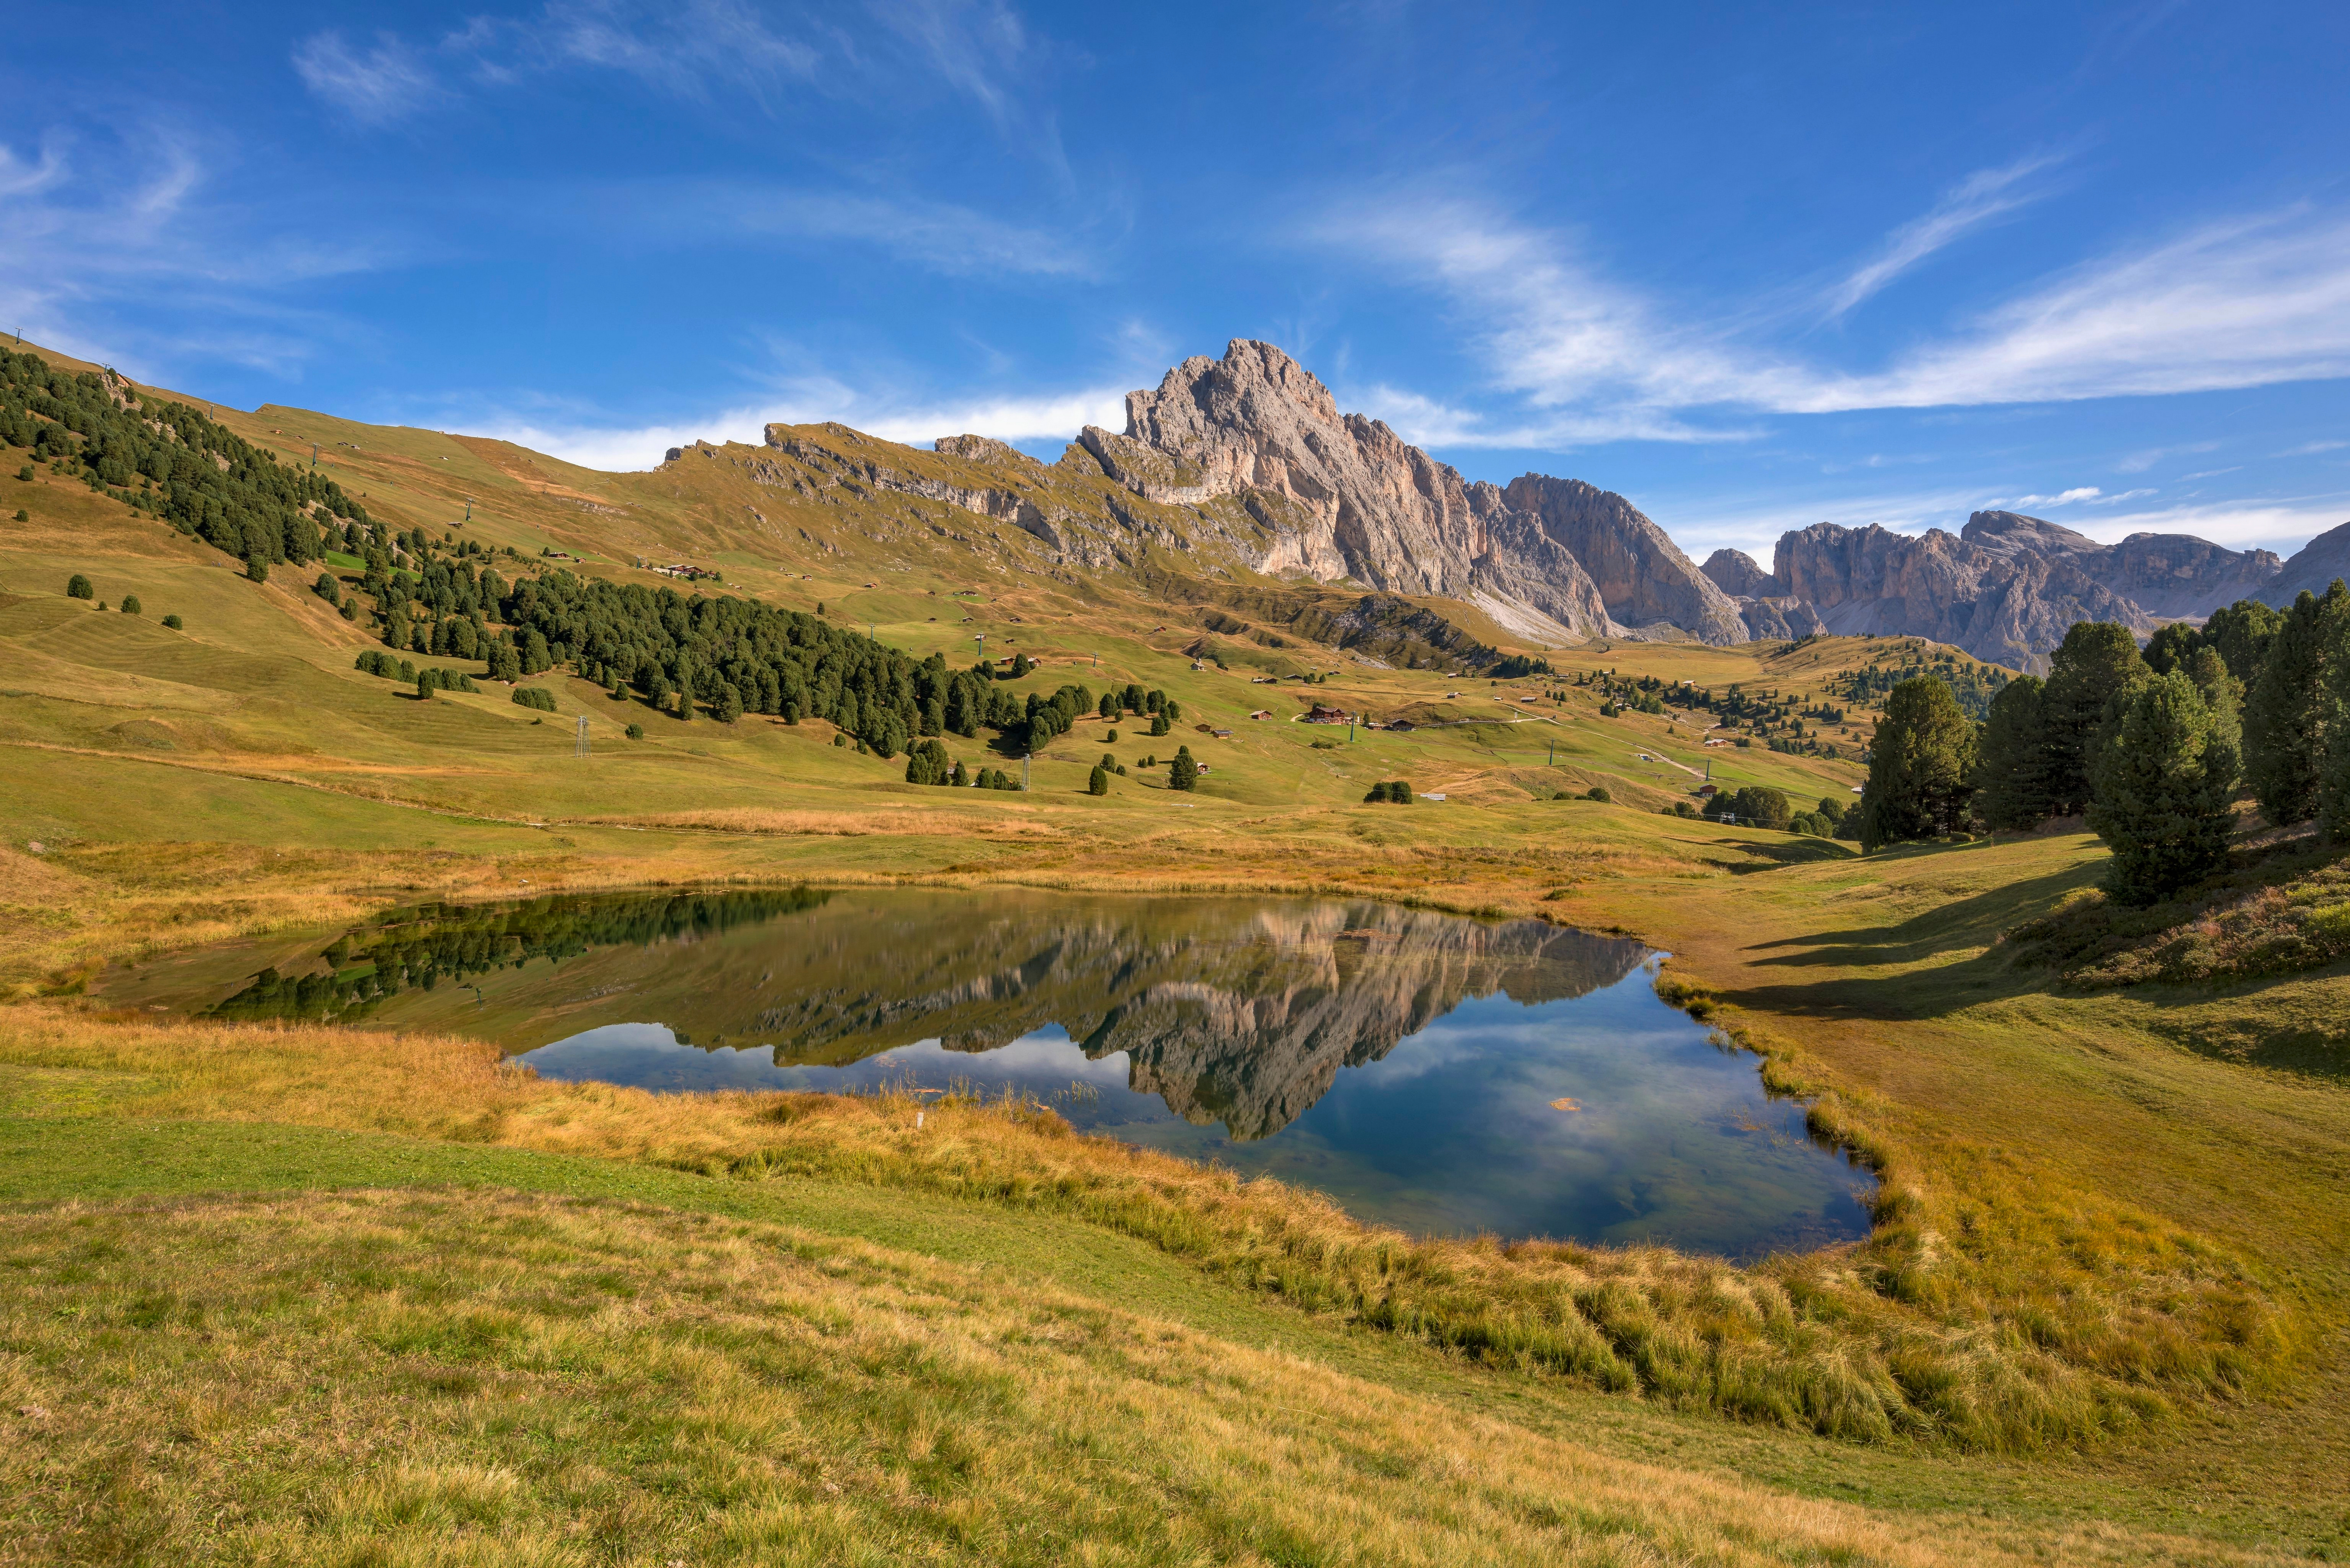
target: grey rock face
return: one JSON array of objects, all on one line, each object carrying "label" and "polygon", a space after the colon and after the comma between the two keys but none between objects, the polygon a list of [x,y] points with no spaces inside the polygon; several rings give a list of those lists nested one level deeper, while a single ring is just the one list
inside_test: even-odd
[{"label": "grey rock face", "polygon": [[2143,636],[2154,630],[2155,622],[2140,607],[2104,587],[2071,559],[2017,546],[1988,548],[1936,528],[1920,536],[1903,535],[1875,525],[1854,531],[1825,523],[1783,535],[1774,556],[1774,576],[1816,608],[1827,630],[1839,634],[1918,635],[1958,646],[1979,658],[2024,670],[2045,670],[2048,656],[2073,623],[2083,620],[2120,622]]},{"label": "grey rock face", "polygon": [[2317,535],[2282,566],[2280,573],[2252,596],[2278,608],[2289,607],[2303,590],[2322,596],[2336,578],[2350,579],[2350,522]]},{"label": "grey rock face", "polygon": [[934,450],[941,453],[972,462],[1037,466],[1036,460],[1001,441],[974,434],[966,434],[940,438],[934,443]]},{"label": "grey rock face", "polygon": [[2200,618],[2224,604],[2255,594],[2278,575],[2282,564],[2273,553],[2261,550],[2238,552],[2190,535],[2139,533],[2108,547],[2075,531],[2047,521],[2009,512],[1985,511],[1973,514],[1960,534],[1965,542],[2012,559],[2033,554],[2068,561],[2116,596],[2130,600],[2149,616],[2167,618]]},{"label": "grey rock face", "polygon": [[1700,569],[1706,576],[1725,593],[1734,597],[1764,597],[1784,596],[1786,587],[1742,550],[1721,548],[1710,556]]},{"label": "grey rock face", "polygon": [[1996,554],[2012,556],[2021,551],[2055,556],[2097,552],[2104,548],[2089,536],[2046,520],[2005,511],[1979,511],[1972,514],[1959,535],[1963,541]]},{"label": "grey rock face", "polygon": [[1274,538],[1258,569],[1303,571],[1324,580],[1348,578],[1386,590],[1473,599],[1508,624],[1577,635],[1636,636],[1678,627],[1715,643],[1748,639],[1739,611],[1653,524],[1620,497],[1575,482],[1527,474],[1506,489],[1467,481],[1375,420],[1339,411],[1328,389],[1276,347],[1234,339],[1221,360],[1195,356],[1172,369],[1157,389],[1128,394],[1127,441],[1170,459],[1179,479],[1154,481],[1108,432],[1087,431],[1086,447],[1122,483],[1198,482],[1210,496],[1238,495]]},{"label": "grey rock face", "polygon": [[1733,600],[1752,638],[1757,640],[1795,640],[1809,636],[1825,634],[1828,628],[1814,607],[1801,599],[1794,597],[1742,597]]}]

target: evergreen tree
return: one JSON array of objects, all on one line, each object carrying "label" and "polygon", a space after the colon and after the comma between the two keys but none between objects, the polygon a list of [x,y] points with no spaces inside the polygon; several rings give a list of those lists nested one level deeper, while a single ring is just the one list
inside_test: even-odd
[{"label": "evergreen tree", "polygon": [[2328,626],[2330,639],[2324,658],[2326,732],[2317,803],[2317,822],[2329,839],[2336,844],[2350,844],[2350,614],[2332,618]]},{"label": "evergreen tree", "polygon": [[2106,884],[2111,896],[2126,905],[2143,906],[2173,895],[2225,864],[2230,822],[2228,805],[2236,783],[2234,753],[2216,733],[2211,711],[2192,680],[2182,670],[2143,680],[2132,689],[2093,760],[2093,796],[2088,821],[2114,852]]},{"label": "evergreen tree", "polygon": [[136,595],[130,595],[125,597],[119,607],[121,613],[139,616],[142,611],[141,602]]},{"label": "evergreen tree", "polygon": [[2187,622],[2171,622],[2158,629],[2146,645],[2143,657],[2156,674],[2167,674],[2176,668],[2181,668],[2202,645],[2200,630]]},{"label": "evergreen tree", "polygon": [[338,605],[340,601],[340,589],[338,581],[331,572],[322,571],[314,584],[312,592],[330,605]]},{"label": "evergreen tree", "polygon": [[1153,711],[1149,734],[1154,737],[1166,735],[1170,732],[1170,726],[1163,711]]},{"label": "evergreen tree", "polygon": [[739,720],[743,711],[739,691],[731,684],[722,686],[714,715],[722,722],[732,724]]},{"label": "evergreen tree", "polygon": [[416,676],[416,696],[419,701],[430,701],[433,699],[436,684],[432,670],[421,670]]},{"label": "evergreen tree", "polygon": [[969,786],[972,781],[962,761],[955,761],[949,782],[954,787],[961,788]]},{"label": "evergreen tree", "polygon": [[2241,733],[2242,687],[2230,670],[2221,653],[2207,642],[2199,646],[2180,666],[2196,686],[2211,715],[2214,743],[2224,745],[2234,759],[2228,770],[2231,777],[2241,777],[2242,751]]},{"label": "evergreen tree", "polygon": [[2009,682],[1991,701],[1980,738],[1974,781],[1978,792],[1972,805],[1984,822],[1995,829],[2027,830],[2054,814],[2043,722],[2044,682],[2028,674]]},{"label": "evergreen tree", "polygon": [[1870,853],[1890,843],[1944,836],[1956,830],[1966,818],[1976,747],[1973,729],[1947,684],[1929,676],[1904,680],[1892,690],[1872,743],[1872,762],[1861,805],[1861,842]]},{"label": "evergreen tree", "polygon": [[2054,654],[2041,703],[2043,753],[2051,813],[2065,816],[2085,811],[2090,798],[2088,763],[2108,714],[2108,705],[2135,681],[2149,673],[2128,628],[2111,622],[2074,623]]},{"label": "evergreen tree", "polygon": [[1108,774],[1102,766],[1097,765],[1090,770],[1087,788],[1090,794],[1097,796],[1106,795],[1108,792]]},{"label": "evergreen tree", "polygon": [[1170,789],[1190,792],[1196,788],[1197,764],[1186,746],[1180,746],[1177,754],[1170,764],[1169,784]]},{"label": "evergreen tree", "polygon": [[94,587],[87,576],[77,573],[69,576],[66,590],[68,597],[88,601],[94,598]]},{"label": "evergreen tree", "polygon": [[246,559],[245,564],[247,578],[256,584],[265,584],[268,579],[268,563],[257,554]]},{"label": "evergreen tree", "polygon": [[2350,592],[2338,578],[2322,598],[2304,590],[2284,617],[2262,661],[2260,671],[2248,694],[2242,719],[2244,773],[2263,815],[2272,826],[2280,826],[2309,821],[2317,811],[2322,761],[2328,755],[2332,694],[2327,677],[2328,653],[2340,638],[2342,622],[2350,615]]},{"label": "evergreen tree", "polygon": [[2253,683],[2271,643],[2283,620],[2279,612],[2262,601],[2247,598],[2214,612],[2207,620],[2200,636],[2201,645],[2216,649],[2226,663],[2230,673],[2248,691]]}]

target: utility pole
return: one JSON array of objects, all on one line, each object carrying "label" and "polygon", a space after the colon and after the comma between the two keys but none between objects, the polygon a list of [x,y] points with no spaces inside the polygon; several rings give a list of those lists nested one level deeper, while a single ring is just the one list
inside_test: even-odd
[{"label": "utility pole", "polygon": [[470,523],[472,515],[473,498],[468,497],[466,501],[466,512],[464,521]]},{"label": "utility pole", "polygon": [[583,759],[588,756],[590,752],[589,723],[587,716],[583,714],[577,717],[576,732],[575,757]]},{"label": "utility pole", "polygon": [[1033,753],[1024,753],[1024,766],[1022,786],[1024,793],[1030,790],[1030,765],[1033,759]]},{"label": "utility pole", "polygon": [[974,639],[979,644],[979,658],[983,661],[985,658],[984,651],[984,634],[976,634]]},{"label": "utility pole", "polygon": [[1555,742],[1554,737],[1549,742],[1549,752],[1545,766],[1555,766]]},{"label": "utility pole", "polygon": [[318,444],[314,442],[310,467],[315,470],[317,466],[319,454]]}]

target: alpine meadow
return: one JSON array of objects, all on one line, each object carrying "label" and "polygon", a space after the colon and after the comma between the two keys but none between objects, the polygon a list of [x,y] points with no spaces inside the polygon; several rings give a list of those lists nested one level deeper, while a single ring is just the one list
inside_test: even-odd
[{"label": "alpine meadow", "polygon": [[1098,16],[945,0],[807,14],[729,0],[666,15],[629,5],[32,22],[0,150],[0,1564],[2281,1564],[2350,1555],[2350,513],[2330,81],[2341,18],[2122,5],[1895,19],[1721,14],[1700,30],[1566,7]]}]

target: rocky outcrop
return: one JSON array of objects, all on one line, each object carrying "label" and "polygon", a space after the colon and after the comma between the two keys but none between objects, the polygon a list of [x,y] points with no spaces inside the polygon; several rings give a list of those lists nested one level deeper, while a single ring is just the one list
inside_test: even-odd
[{"label": "rocky outcrop", "polygon": [[2102,548],[2093,538],[2053,522],[2011,512],[1991,510],[1973,512],[1959,535],[1966,543],[1998,555],[2013,556],[2022,553],[2060,557],[2095,553]]},{"label": "rocky outcrop", "polygon": [[[1258,569],[1302,571],[1327,581],[1344,577],[1391,591],[1471,598],[1510,625],[1562,629],[1570,636],[1688,633],[1718,644],[1747,640],[1744,618],[1655,524],[1623,498],[1578,482],[1528,474],[1505,488],[1470,481],[1403,440],[1381,421],[1340,411],[1329,389],[1276,347],[1234,339],[1221,360],[1196,356],[1171,369],[1158,389],[1129,393],[1125,442],[1089,429],[1084,445],[1112,475],[1129,484],[1197,483],[1208,495],[1238,495],[1274,537]],[[1149,449],[1175,465],[1173,478],[1151,478],[1128,453],[1128,445]]]},{"label": "rocky outcrop", "polygon": [[2322,596],[2335,579],[2350,579],[2350,524],[2345,524],[2313,538],[2302,550],[2282,564],[2280,573],[2252,596],[2278,608],[2289,607],[2303,590]]},{"label": "rocky outcrop", "polygon": [[2045,670],[2048,655],[2077,620],[2116,621],[2145,636],[2156,622],[2137,605],[2105,587],[2065,556],[2052,556],[2026,547],[1988,548],[1936,528],[1915,537],[1874,525],[1856,530],[1824,523],[1783,535],[1774,556],[1774,577],[1815,608],[1827,630],[1838,634],[1913,635],[1954,645],[1982,659],[2026,670]]},{"label": "rocky outcrop", "polygon": [[2279,575],[2282,562],[2266,550],[2235,551],[2191,535],[2138,533],[2110,547],[2060,524],[2011,512],[1983,511],[1973,514],[1960,535],[1967,543],[2012,559],[2030,555],[2067,561],[2110,591],[2155,618],[2201,618],[2219,607],[2256,594]]},{"label": "rocky outcrop", "polygon": [[1726,645],[1749,639],[1738,608],[1655,524],[1621,496],[1578,481],[1528,474],[1513,481],[1502,493],[1507,511],[1493,525],[1497,545],[1506,545],[1523,534],[1534,534],[1569,554],[1589,576],[1611,618],[1632,633],[1669,627],[1692,633],[1704,642]]},{"label": "rocky outcrop", "polygon": [[1826,633],[1826,625],[1812,605],[1796,597],[1741,597],[1733,600],[1752,638],[1756,640],[1794,640]]},{"label": "rocky outcrop", "polygon": [[1702,573],[1725,593],[1734,597],[1769,597],[1785,596],[1786,587],[1742,551],[1721,547],[1709,556],[1701,568]]},{"label": "rocky outcrop", "polygon": [[1183,504],[1206,501],[1211,493],[1198,472],[1180,461],[1139,441],[1089,425],[1081,431],[1080,444],[1094,456],[1104,472],[1139,496],[1160,504]]}]

